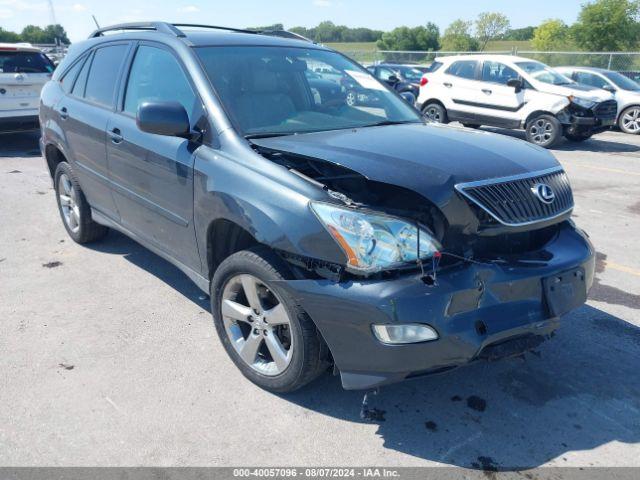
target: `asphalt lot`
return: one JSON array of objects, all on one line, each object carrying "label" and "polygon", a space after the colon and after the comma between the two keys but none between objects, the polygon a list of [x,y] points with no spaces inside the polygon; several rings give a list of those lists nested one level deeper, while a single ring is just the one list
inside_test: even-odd
[{"label": "asphalt lot", "polygon": [[280,396],[262,391],[244,379],[226,355],[215,334],[208,308],[208,300],[174,267],[120,234],[111,232],[104,241],[88,247],[77,246],[67,237],[57,212],[51,183],[37,148],[37,137],[31,134],[0,136],[0,433],[0,466],[183,465],[409,466],[434,464],[486,468],[557,466],[640,466],[640,138],[609,131],[579,145],[563,144],[554,152],[571,177],[576,201],[575,221],[589,232],[598,251],[598,278],[587,305],[566,316],[557,336],[524,360],[480,363],[442,375],[383,388],[373,404],[384,412],[382,421],[362,421],[359,416],[362,393],[342,391],[338,378],[328,375],[294,395]]}]

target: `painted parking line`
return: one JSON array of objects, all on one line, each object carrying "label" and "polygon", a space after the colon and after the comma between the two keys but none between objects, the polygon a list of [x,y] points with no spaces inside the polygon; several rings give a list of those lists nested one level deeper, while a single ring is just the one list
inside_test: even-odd
[{"label": "painted parking line", "polygon": [[640,277],[640,270],[630,267],[612,262],[608,261],[605,261],[604,264],[605,264],[605,268],[631,274],[632,275]]}]

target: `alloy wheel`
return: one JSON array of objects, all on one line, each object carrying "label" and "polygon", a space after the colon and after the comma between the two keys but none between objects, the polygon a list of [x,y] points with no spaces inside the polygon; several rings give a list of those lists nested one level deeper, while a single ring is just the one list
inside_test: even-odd
[{"label": "alloy wheel", "polygon": [[442,123],[442,113],[440,109],[438,107],[434,106],[428,106],[424,111],[424,116],[429,120],[436,123]]},{"label": "alloy wheel", "polygon": [[531,137],[536,144],[544,144],[551,140],[555,133],[553,124],[547,120],[543,118],[539,118],[532,123],[529,128],[529,132]]},{"label": "alloy wheel", "polygon": [[621,126],[625,132],[635,134],[640,132],[640,108],[634,108],[626,111],[622,117]]},{"label": "alloy wheel", "polygon": [[57,192],[63,216],[65,223],[69,230],[75,233],[80,229],[80,212],[77,197],[77,191],[67,174],[63,173],[59,176],[58,183],[58,187]]},{"label": "alloy wheel", "polygon": [[282,374],[290,364],[294,347],[290,319],[284,305],[275,293],[263,282],[253,275],[241,274],[233,277],[227,282],[223,290],[221,306],[222,319],[229,341],[243,362],[259,373],[268,376],[274,376]]}]

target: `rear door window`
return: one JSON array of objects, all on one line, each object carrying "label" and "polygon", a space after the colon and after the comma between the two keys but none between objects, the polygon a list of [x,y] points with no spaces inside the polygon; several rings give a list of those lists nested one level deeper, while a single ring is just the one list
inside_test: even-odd
[{"label": "rear door window", "polygon": [[454,62],[448,69],[446,73],[455,76],[462,78],[467,79],[475,80],[478,62],[473,60],[463,60]]},{"label": "rear door window", "polygon": [[0,73],[51,73],[56,68],[48,57],[40,52],[4,51],[0,49]]},{"label": "rear door window", "polygon": [[90,101],[110,108],[114,103],[114,99],[118,77],[129,47],[126,43],[98,48],[95,52],[88,77],[85,94],[85,98]]}]

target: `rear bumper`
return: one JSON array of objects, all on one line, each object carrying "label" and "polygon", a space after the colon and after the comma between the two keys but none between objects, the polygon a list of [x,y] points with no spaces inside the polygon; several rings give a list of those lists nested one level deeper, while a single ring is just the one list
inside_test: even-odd
[{"label": "rear bumper", "polygon": [[[426,286],[417,274],[391,280],[334,283],[327,280],[294,280],[283,282],[281,286],[289,292],[311,316],[328,344],[341,375],[343,387],[347,389],[370,388],[425,374],[435,373],[463,365],[480,358],[492,359],[521,353],[547,339],[559,325],[559,319],[551,314],[545,299],[542,279],[576,267],[584,268],[586,288],[592,286],[595,261],[593,248],[584,234],[566,221],[558,235],[544,249],[508,264],[461,264],[439,271],[437,286]],[[384,345],[375,338],[371,330],[371,324],[416,323],[428,323],[439,333],[439,340],[405,345]]]},{"label": "rear bumper", "polygon": [[39,127],[39,119],[37,114],[30,114],[18,116],[13,115],[6,117],[0,117],[0,132],[5,133],[9,132],[37,130]]}]

